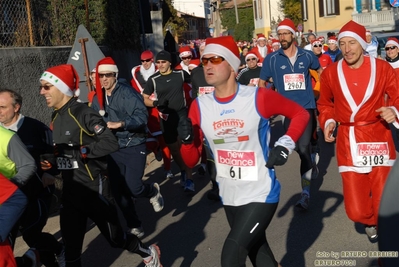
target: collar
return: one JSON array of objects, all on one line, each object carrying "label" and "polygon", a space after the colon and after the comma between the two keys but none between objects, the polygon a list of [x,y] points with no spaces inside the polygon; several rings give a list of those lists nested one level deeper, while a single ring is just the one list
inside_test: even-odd
[{"label": "collar", "polygon": [[386,61],[389,62],[394,63],[392,62],[397,62],[399,59],[399,54],[393,59],[391,59],[386,56]]},{"label": "collar", "polygon": [[7,129],[11,130],[15,132],[17,132],[20,127],[22,126],[25,116],[21,114],[18,114],[18,119],[12,124],[8,126],[3,125],[3,123],[0,123],[0,125]]}]

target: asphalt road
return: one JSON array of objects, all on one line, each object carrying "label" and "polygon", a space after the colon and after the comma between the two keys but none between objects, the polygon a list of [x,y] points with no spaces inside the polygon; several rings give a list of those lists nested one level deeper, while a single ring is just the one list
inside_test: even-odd
[{"label": "asphalt road", "polygon": [[[377,259],[372,257],[372,253],[378,251],[378,244],[369,242],[362,226],[351,221],[346,217],[343,201],[341,180],[336,164],[334,144],[326,144],[322,140],[319,165],[320,173],[317,179],[312,181],[310,208],[307,212],[297,211],[294,206],[301,193],[299,166],[299,157],[294,151],[285,165],[277,168],[277,174],[282,186],[280,201],[277,211],[266,233],[268,241],[276,258],[283,267],[346,266],[357,266],[366,267],[377,266]],[[165,208],[159,213],[155,213],[147,199],[138,199],[136,204],[145,232],[143,242],[147,244],[157,243],[161,249],[161,261],[164,267],[190,266],[197,267],[220,267],[220,257],[223,244],[229,230],[221,203],[208,200],[205,193],[211,188],[209,178],[195,174],[194,179],[197,193],[191,195],[184,192],[179,183],[178,169],[173,165],[176,178],[168,180],[164,180],[162,164],[154,159],[153,155],[149,155],[145,178],[146,182],[159,182],[165,201]],[[94,225],[89,224],[83,248],[82,261],[85,267],[103,267],[144,266],[140,257],[134,254],[110,247]],[[58,216],[53,215],[45,229],[60,238]],[[19,237],[14,252],[20,256],[28,248]],[[273,128],[274,137],[281,135],[281,123],[277,119]],[[321,260],[337,260],[329,265]],[[252,266],[248,260],[246,266]]]}]

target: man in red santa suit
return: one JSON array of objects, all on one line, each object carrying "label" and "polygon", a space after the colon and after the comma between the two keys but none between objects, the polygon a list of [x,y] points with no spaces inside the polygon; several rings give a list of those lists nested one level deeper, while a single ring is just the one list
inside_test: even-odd
[{"label": "man in red santa suit", "polygon": [[[388,174],[396,158],[395,148],[390,129],[388,123],[392,123],[398,128],[399,93],[397,89],[398,81],[393,68],[386,62],[364,54],[367,47],[366,30],[363,26],[353,21],[349,21],[339,32],[338,43],[343,55],[343,59],[325,69],[321,75],[320,97],[317,104],[320,113],[319,118],[320,127],[323,129],[326,142],[332,142],[337,141],[336,150],[338,167],[342,178],[344,202],[347,215],[353,221],[363,224],[370,240],[376,240],[378,236],[377,227],[378,212],[382,193]],[[339,123],[336,140],[334,132]]]},{"label": "man in red santa suit", "polygon": [[265,38],[264,34],[258,34],[257,45],[257,46],[252,49],[251,50],[250,52],[254,54],[255,54],[259,61],[258,60],[258,64],[260,64],[260,66],[267,54],[268,50],[267,46],[266,45],[266,36]]},{"label": "man in red santa suit", "polygon": [[[147,150],[151,151],[154,153],[157,160],[160,161],[163,159],[163,163],[165,175],[166,178],[171,178],[174,176],[171,170],[171,153],[164,140],[160,126],[159,118],[157,109],[153,107],[147,107],[149,115],[147,125],[147,130],[148,134],[146,144]],[[146,83],[149,77],[158,70],[154,64],[154,56],[150,49],[142,52],[141,56],[141,60],[142,64],[137,66],[133,67],[132,72],[132,78],[131,83],[133,88],[135,88],[138,92],[142,94]],[[157,100],[156,96],[153,93],[150,97],[151,100]]]}]

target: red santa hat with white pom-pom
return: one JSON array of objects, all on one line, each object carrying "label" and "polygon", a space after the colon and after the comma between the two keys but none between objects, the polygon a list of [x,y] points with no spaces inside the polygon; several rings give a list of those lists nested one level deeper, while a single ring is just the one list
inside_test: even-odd
[{"label": "red santa hat with white pom-pom", "polygon": [[74,96],[78,97],[80,93],[79,84],[79,77],[73,65],[69,64],[65,64],[53,67],[46,70],[41,76],[40,80],[47,81],[53,85],[64,94],[68,96]]}]

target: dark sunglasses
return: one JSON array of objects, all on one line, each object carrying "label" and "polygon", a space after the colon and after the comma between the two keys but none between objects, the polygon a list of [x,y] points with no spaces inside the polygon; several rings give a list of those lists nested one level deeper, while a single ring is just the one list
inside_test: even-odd
[{"label": "dark sunglasses", "polygon": [[247,62],[252,61],[250,60],[256,61],[256,58],[249,58],[246,60]]},{"label": "dark sunglasses", "polygon": [[209,60],[212,64],[213,64],[217,65],[221,63],[225,60],[223,57],[217,56],[213,56],[215,57],[206,58],[202,57],[201,61],[203,65],[207,65]]},{"label": "dark sunglasses", "polygon": [[144,59],[146,60],[141,60],[141,62],[150,62],[152,60],[150,59]]},{"label": "dark sunglasses", "polygon": [[189,56],[187,57],[182,57],[182,61],[183,60],[191,59],[193,57]]},{"label": "dark sunglasses", "polygon": [[39,87],[39,91],[41,91],[43,89],[47,91],[50,90],[51,87],[53,87],[53,85],[40,85]]},{"label": "dark sunglasses", "polygon": [[394,46],[390,46],[392,47],[385,47],[385,49],[386,51],[393,50],[398,47]]},{"label": "dark sunglasses", "polygon": [[104,74],[98,74],[100,78],[103,78],[104,76],[108,78],[116,76],[115,75],[115,73],[106,73]]},{"label": "dark sunglasses", "polygon": [[166,60],[159,60],[155,62],[158,64],[163,64],[167,62]]},{"label": "dark sunglasses", "polygon": [[321,43],[320,45],[313,45],[313,47],[322,47]]}]

